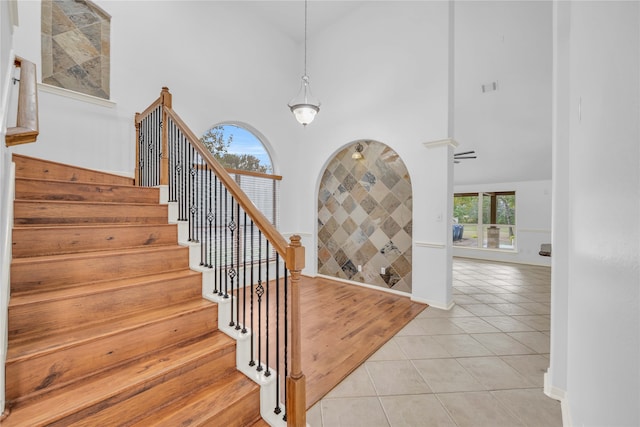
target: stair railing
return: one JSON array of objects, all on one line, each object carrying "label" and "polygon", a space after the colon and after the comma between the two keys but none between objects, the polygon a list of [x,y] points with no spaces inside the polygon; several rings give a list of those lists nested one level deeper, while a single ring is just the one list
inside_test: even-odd
[{"label": "stair railing", "polygon": [[[143,112],[136,114],[136,159],[135,182],[141,186],[168,186],[168,200],[177,204],[177,220],[188,223],[189,241],[200,243],[200,267],[214,271],[212,291],[217,297],[231,301],[228,326],[233,328],[239,335],[251,336],[248,367],[258,377],[264,379],[275,378],[276,388],[273,405],[273,414],[285,421],[288,426],[306,426],[306,404],[305,381],[301,364],[300,311],[300,275],[304,265],[305,252],[298,236],[293,236],[287,241],[241,189],[234,179],[214,157],[172,109],[172,96],[165,86],[159,98]],[[275,312],[270,311],[270,301],[276,308]]]},{"label": "stair railing", "polygon": [[5,139],[6,146],[10,146],[27,143],[35,142],[39,134],[36,68],[35,64],[19,57],[16,57],[14,63],[15,67],[20,69],[20,75],[19,79],[15,79],[13,83],[20,82],[18,96],[17,117],[16,126],[7,128]]}]

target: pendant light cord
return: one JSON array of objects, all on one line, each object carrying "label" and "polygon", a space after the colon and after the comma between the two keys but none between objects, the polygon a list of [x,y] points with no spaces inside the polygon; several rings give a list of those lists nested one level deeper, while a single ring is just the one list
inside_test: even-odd
[{"label": "pendant light cord", "polygon": [[305,11],[304,32],[304,76],[307,76],[307,0],[305,0]]}]

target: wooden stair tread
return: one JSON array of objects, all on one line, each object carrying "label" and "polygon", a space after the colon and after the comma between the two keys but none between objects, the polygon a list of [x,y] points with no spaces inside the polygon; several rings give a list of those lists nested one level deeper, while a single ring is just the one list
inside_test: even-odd
[{"label": "wooden stair tread", "polygon": [[200,272],[185,269],[156,274],[149,274],[132,278],[126,278],[115,280],[110,280],[95,282],[90,286],[82,285],[41,292],[35,293],[28,293],[13,295],[9,303],[9,308],[19,306],[65,299],[73,298],[79,295],[97,294],[107,292],[112,290],[138,286],[144,284],[177,278],[202,275]]},{"label": "wooden stair tread", "polygon": [[[153,426],[163,426],[170,427],[181,425],[187,420],[190,426],[209,425],[213,419],[217,425],[232,426],[244,426],[255,421],[260,418],[259,395],[259,386],[254,382],[238,371],[232,375],[197,392],[193,393],[144,419],[132,426],[138,427]],[[243,402],[242,414],[224,414],[224,412],[232,410],[234,405]],[[247,399],[253,399],[253,411],[248,411]],[[245,419],[239,419],[243,415]]]},{"label": "wooden stair tread", "polygon": [[134,181],[133,178],[125,176],[107,172],[98,171],[82,167],[74,166],[58,162],[23,155],[14,153],[11,158],[16,165],[16,178],[33,177],[47,179],[60,179],[60,176],[65,176],[64,180],[71,182],[79,181],[88,182],[113,183],[119,183],[125,185],[133,185]]},{"label": "wooden stair tread", "polygon": [[15,187],[15,200],[64,201],[75,201],[80,202],[93,201],[143,203],[159,203],[159,188],[143,187],[121,184],[112,184],[92,182],[71,181],[33,178],[16,178]]},{"label": "wooden stair tread", "polygon": [[65,260],[87,260],[107,257],[111,255],[120,255],[124,254],[129,256],[146,253],[153,254],[160,254],[163,252],[168,252],[180,248],[187,248],[174,243],[173,245],[162,245],[155,247],[138,247],[99,251],[95,251],[83,253],[75,253],[55,255],[50,255],[34,257],[17,258],[12,261],[11,265],[21,265],[33,263],[54,262]]},{"label": "wooden stair tread", "polygon": [[14,407],[9,416],[1,425],[6,426],[25,426],[44,425],[51,420],[52,414],[56,414],[58,419],[73,413],[84,407],[97,404],[102,401],[120,393],[125,393],[130,389],[140,388],[144,390],[145,384],[160,378],[195,360],[215,354],[226,354],[235,350],[235,342],[224,334],[218,331],[196,342],[167,351],[145,357],[131,364],[117,368],[117,375],[112,371],[98,377],[66,388],[53,395]]},{"label": "wooden stair tread", "polygon": [[188,313],[210,308],[216,304],[209,301],[202,299],[200,300],[188,301],[181,304],[163,307],[156,310],[139,313],[125,318],[94,324],[76,329],[48,335],[44,337],[28,337],[23,340],[17,339],[9,339],[6,364],[14,363],[22,359],[32,358],[39,354],[50,353],[66,348],[94,341],[102,337],[116,335],[124,331],[137,329],[144,325],[182,316]]},{"label": "wooden stair tread", "polygon": [[70,253],[93,252],[102,250],[144,247],[156,247],[160,245],[177,244],[177,224],[129,224],[125,223],[105,224],[87,224],[76,224],[17,226],[13,228],[13,258],[27,258],[37,256],[57,255]]}]

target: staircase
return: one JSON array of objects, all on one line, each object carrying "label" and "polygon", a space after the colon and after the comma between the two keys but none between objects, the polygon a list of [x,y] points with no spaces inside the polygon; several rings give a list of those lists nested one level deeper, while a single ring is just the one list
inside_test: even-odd
[{"label": "staircase", "polygon": [[243,426],[263,423],[260,418],[259,386],[236,370],[236,343],[217,329],[217,305],[202,298],[201,273],[190,271],[188,248],[177,245],[177,226],[168,224],[167,206],[158,204],[159,189],[134,187],[131,179],[22,156],[14,155],[16,170],[12,264],[8,327],[8,351],[6,365],[6,397],[10,413],[0,423],[1,427],[20,426],[171,426],[188,425]]}]

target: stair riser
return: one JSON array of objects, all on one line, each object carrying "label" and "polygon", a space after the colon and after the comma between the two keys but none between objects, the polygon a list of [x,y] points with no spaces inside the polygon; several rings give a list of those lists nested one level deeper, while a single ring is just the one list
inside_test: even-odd
[{"label": "stair riser", "polygon": [[148,205],[89,203],[60,202],[50,201],[29,201],[15,200],[14,205],[14,226],[43,225],[66,225],[73,224],[77,225],[100,224],[168,224],[168,209],[166,205]]},{"label": "stair riser", "polygon": [[141,283],[141,285],[119,288],[97,293],[92,292],[87,288],[87,294],[74,297],[9,307],[9,338],[19,337],[36,336],[67,330],[100,322],[106,318],[117,319],[157,307],[169,306],[179,302],[200,299],[202,294],[201,287],[201,275],[194,275],[183,278],[166,281]]},{"label": "stair riser", "polygon": [[106,184],[133,185],[133,179],[121,176],[89,170],[48,161],[14,154],[13,161],[16,166],[16,177],[21,178],[29,178],[84,182],[93,182]]},{"label": "stair riser", "polygon": [[24,179],[16,179],[15,198],[19,200],[54,200],[59,201],[133,203],[159,203],[159,188],[145,188],[129,186],[109,185],[56,181]]},{"label": "stair riser", "polygon": [[37,227],[13,228],[13,258],[17,258],[75,253],[88,251],[107,250],[145,246],[171,245],[177,243],[177,226],[173,224],[137,226],[98,226],[41,228]]},{"label": "stair riser", "polygon": [[11,292],[22,292],[41,291],[71,286],[82,283],[131,277],[151,273],[155,274],[182,269],[188,269],[188,248],[176,246],[162,251],[150,249],[149,252],[141,251],[134,254],[124,252],[105,255],[97,252],[91,255],[79,255],[70,259],[58,260],[53,257],[44,260],[39,258],[18,260],[14,260],[11,266]]},{"label": "stair riser", "polygon": [[209,333],[217,327],[217,306],[209,306],[178,316],[164,319],[108,335],[51,353],[36,355],[18,360],[6,360],[6,400],[30,398],[38,394],[45,393],[69,383],[117,366],[152,351],[190,340]]},{"label": "stair riser", "polygon": [[167,405],[216,381],[222,381],[237,371],[235,367],[235,352],[231,352],[213,360],[204,360],[197,366],[186,366],[163,377],[163,382],[155,381],[139,386],[125,394],[117,395],[99,405],[87,408],[50,426],[63,427],[72,422],[75,427],[82,427],[126,425],[132,424]]}]

